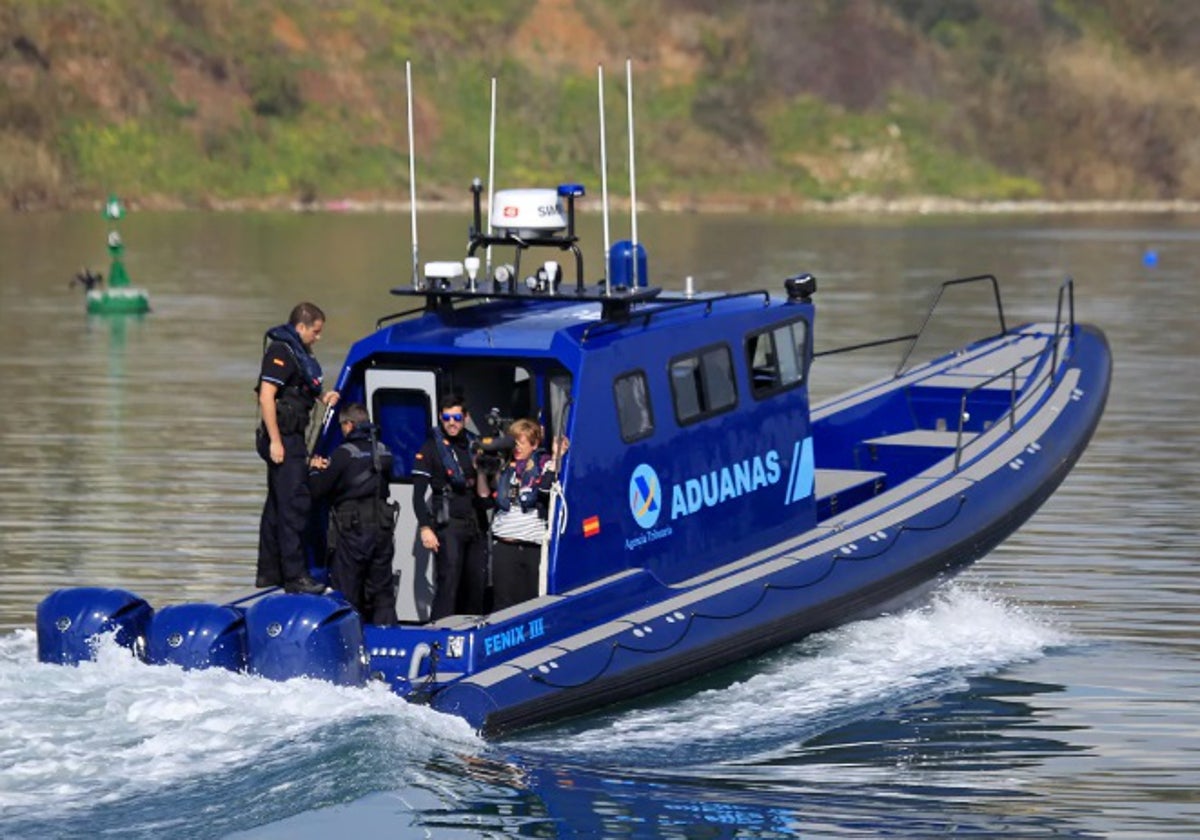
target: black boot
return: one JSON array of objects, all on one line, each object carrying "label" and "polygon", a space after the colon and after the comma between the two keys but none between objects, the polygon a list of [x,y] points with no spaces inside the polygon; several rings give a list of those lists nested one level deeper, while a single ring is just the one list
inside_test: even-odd
[{"label": "black boot", "polygon": [[285,592],[292,594],[324,594],[326,587],[322,584],[318,583],[307,576],[302,576],[291,581],[285,582],[284,587]]}]

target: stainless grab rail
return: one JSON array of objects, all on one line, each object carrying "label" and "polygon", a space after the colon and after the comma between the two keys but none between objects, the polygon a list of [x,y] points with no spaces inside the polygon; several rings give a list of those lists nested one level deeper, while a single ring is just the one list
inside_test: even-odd
[{"label": "stainless grab rail", "polygon": [[1069,319],[1066,325],[1066,335],[1074,335],[1075,321],[1073,286],[1073,279],[1068,275],[1060,285],[1058,293],[1054,332],[1048,346],[1037,353],[1022,359],[1008,368],[978,383],[964,391],[961,398],[957,432],[954,471],[960,468],[964,445],[962,441],[966,416],[966,406],[971,395],[978,390],[1006,376],[1010,377],[1010,405],[1007,412],[1010,432],[1015,429],[1015,414],[1018,406],[1016,376],[1019,369],[1032,361],[1043,358],[1049,353],[1051,360],[1044,377],[1052,384],[1058,373],[1058,344],[1064,333],[1062,314],[1064,293],[1067,297]]}]

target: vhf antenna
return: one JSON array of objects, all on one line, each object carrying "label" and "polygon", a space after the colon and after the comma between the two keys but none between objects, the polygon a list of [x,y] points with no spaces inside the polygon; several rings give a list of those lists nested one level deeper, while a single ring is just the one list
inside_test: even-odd
[{"label": "vhf antenna", "polygon": [[414,290],[420,290],[419,275],[418,236],[415,165],[415,153],[413,119],[413,101],[411,67],[411,62],[406,60],[407,120],[409,155],[411,225],[412,253],[412,282]]},{"label": "vhf antenna", "polygon": [[626,69],[628,101],[629,167],[631,211],[632,281],[632,285],[635,289],[639,286],[638,267],[638,241],[636,183],[634,145],[634,109],[633,98],[632,65],[631,59],[627,58]]},{"label": "vhf antenna", "polygon": [[[492,210],[494,183],[495,154],[496,112],[497,86],[496,77],[492,76],[491,81],[491,95],[489,141],[488,195],[486,208],[487,220],[487,233],[489,240],[493,233],[492,222]],[[485,252],[485,278],[490,278],[492,274],[492,246],[489,242]]]},{"label": "vhf antenna", "polygon": [[599,115],[601,180],[604,252],[605,295],[611,294],[611,285],[609,264],[610,246],[609,208],[608,196],[606,138],[604,96],[604,78],[603,65],[598,65],[598,95]]}]

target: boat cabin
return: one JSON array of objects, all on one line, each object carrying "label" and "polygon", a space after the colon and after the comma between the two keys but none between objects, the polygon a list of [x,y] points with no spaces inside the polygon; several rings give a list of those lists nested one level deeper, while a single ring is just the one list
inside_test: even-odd
[{"label": "boat cabin", "polygon": [[[438,396],[450,390],[464,393],[470,431],[484,437],[501,434],[514,418],[534,418],[544,429],[544,447],[560,434],[570,440],[554,496],[541,568],[541,594],[556,595],[641,569],[667,587],[681,583],[815,525],[814,475],[806,378],[812,354],[812,276],[791,279],[783,299],[761,291],[729,294],[671,293],[649,286],[644,248],[625,241],[613,247],[606,280],[588,285],[574,230],[574,199],[582,189],[571,184],[554,191],[500,191],[493,204],[492,234],[480,233],[479,188],[475,187],[475,222],[464,261],[429,263],[422,279],[392,292],[420,305],[380,320],[375,332],[353,345],[337,385],[343,400],[363,401],[395,456],[390,495],[402,505],[396,533],[400,620],[424,622],[432,596],[432,560],[418,541],[411,501],[413,459],[436,422]],[[521,281],[521,257],[536,249],[572,253],[575,282],[563,283],[563,269],[556,260],[543,260]],[[479,277],[479,252],[510,248],[514,259]],[[329,452],[341,442],[337,425],[330,423],[317,451]]]}]

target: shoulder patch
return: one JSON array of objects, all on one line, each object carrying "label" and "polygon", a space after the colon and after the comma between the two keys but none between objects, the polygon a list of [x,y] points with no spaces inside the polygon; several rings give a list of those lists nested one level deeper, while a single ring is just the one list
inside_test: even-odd
[{"label": "shoulder patch", "polygon": [[286,363],[282,359],[278,358],[273,358],[272,361],[274,365],[281,366],[285,366]]}]

